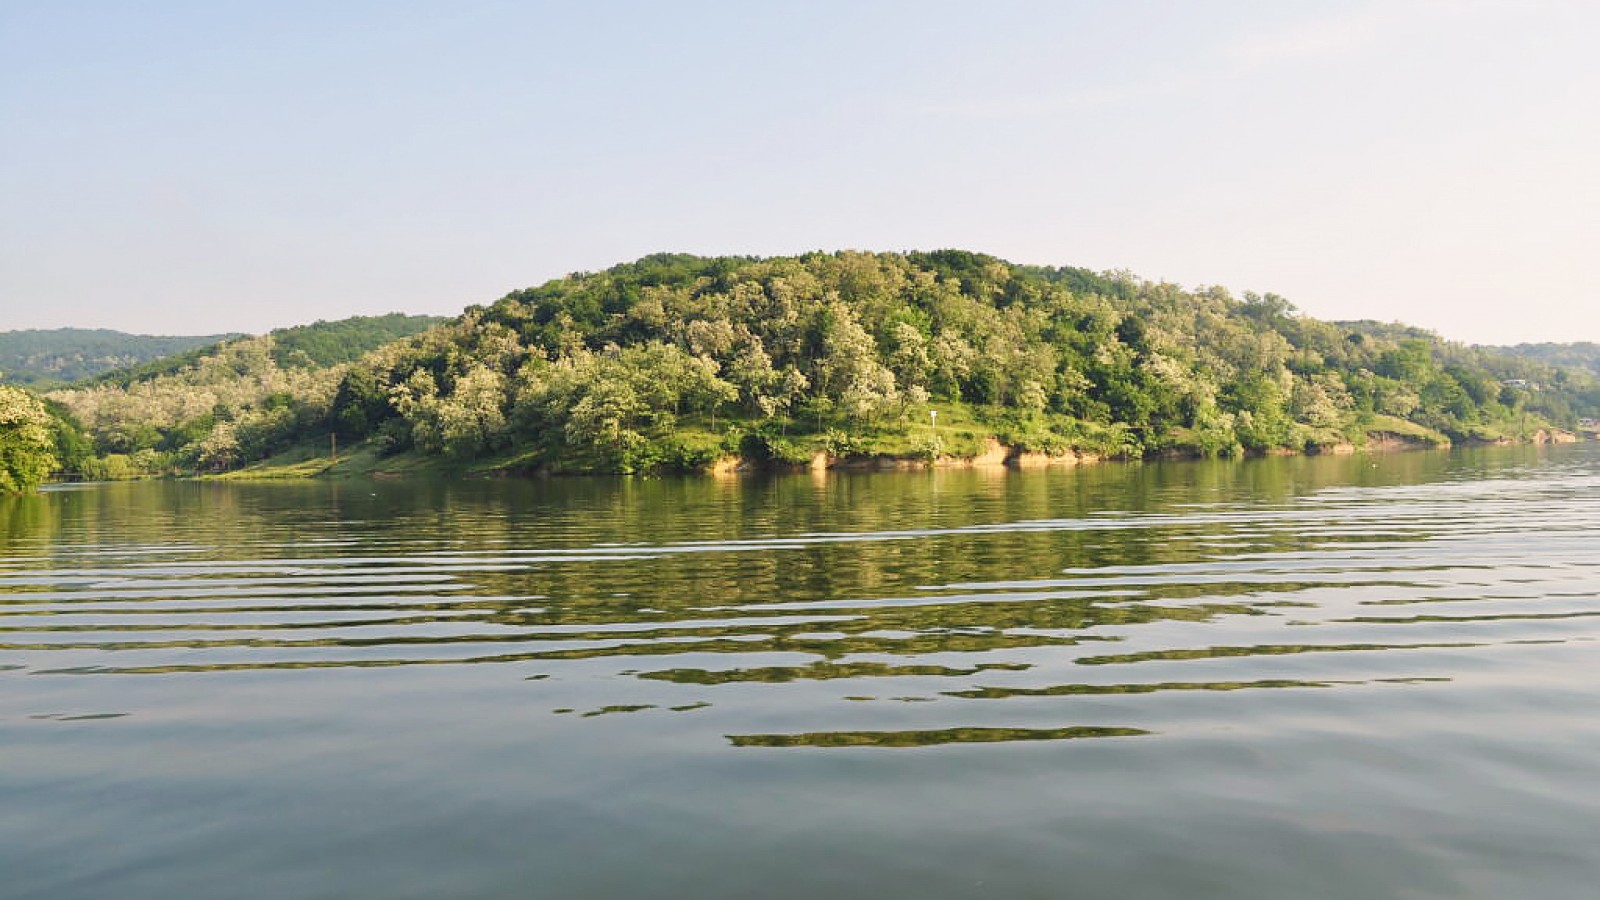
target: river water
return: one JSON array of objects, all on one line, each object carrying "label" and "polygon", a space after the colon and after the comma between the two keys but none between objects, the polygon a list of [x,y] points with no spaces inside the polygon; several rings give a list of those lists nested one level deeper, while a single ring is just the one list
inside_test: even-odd
[{"label": "river water", "polygon": [[1117,466],[1034,472],[975,470],[722,479],[128,484],[72,487],[0,502],[0,898],[958,898],[1592,898],[1600,867],[1600,445]]}]

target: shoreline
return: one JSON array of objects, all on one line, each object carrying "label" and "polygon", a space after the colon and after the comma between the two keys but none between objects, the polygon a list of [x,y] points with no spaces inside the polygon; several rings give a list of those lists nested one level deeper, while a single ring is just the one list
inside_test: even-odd
[{"label": "shoreline", "polygon": [[972,456],[944,455],[933,457],[862,454],[832,455],[820,450],[807,461],[753,460],[737,455],[724,455],[703,468],[667,470],[640,473],[588,472],[523,466],[516,463],[476,467],[440,465],[428,458],[402,457],[394,467],[362,466],[342,469],[363,456],[359,452],[339,459],[315,457],[218,473],[168,474],[93,482],[66,480],[46,482],[45,487],[163,480],[176,481],[289,481],[351,479],[395,480],[416,477],[474,480],[505,478],[659,477],[668,476],[728,479],[761,474],[848,472],[874,472],[979,469],[1026,471],[1117,463],[1174,462],[1226,459],[1239,462],[1270,457],[1344,456],[1492,447],[1565,445],[1600,440],[1600,432],[1575,432],[1540,428],[1527,438],[1455,441],[1374,431],[1360,444],[1347,441],[1309,445],[1303,450],[1283,448],[1232,456],[1211,456],[1193,450],[1171,449],[1140,456],[1103,455],[1072,450],[1054,454],[1003,444],[995,435],[985,438],[983,451]]},{"label": "shoreline", "polygon": [[[703,472],[719,478],[758,472],[843,471],[906,471],[955,468],[1001,467],[1019,470],[1152,461],[1190,461],[1208,458],[1197,451],[1171,450],[1135,457],[1108,456],[1071,450],[1057,454],[1026,450],[1001,443],[997,437],[988,436],[983,453],[973,456],[939,456],[930,458],[885,455],[835,456],[819,451],[809,462],[755,461],[738,456],[723,457]],[[1540,429],[1528,438],[1453,442],[1446,438],[1432,440],[1386,432],[1371,432],[1362,444],[1347,441],[1327,444],[1312,444],[1301,450],[1280,448],[1262,453],[1248,453],[1232,458],[1240,460],[1270,456],[1344,456],[1362,453],[1386,453],[1437,450],[1479,446],[1538,446],[1577,443],[1590,438],[1557,429]]]},{"label": "shoreline", "polygon": [[[1141,456],[1109,456],[1073,450],[1053,454],[1002,443],[997,436],[987,436],[979,454],[928,457],[884,454],[831,454],[820,450],[806,460],[753,459],[738,455],[723,455],[701,468],[639,473],[648,477],[674,475],[725,478],[764,473],[906,471],[942,469],[996,468],[1019,471],[1153,461],[1192,461],[1209,458],[1202,452],[1174,448]],[[398,458],[397,465],[385,466],[378,460],[357,453],[337,460],[322,457],[240,469],[223,473],[167,476],[179,480],[262,481],[349,478],[398,479],[414,476],[477,479],[487,478],[614,477],[631,473],[583,472],[528,466],[515,462],[478,466],[453,466],[418,457]],[[1272,456],[1345,456],[1474,447],[1567,444],[1596,439],[1596,435],[1541,428],[1524,439],[1468,440],[1452,442],[1445,436],[1402,434],[1386,431],[1371,431],[1363,443],[1344,441],[1308,445],[1302,450],[1284,448],[1223,458],[1242,460]]]}]

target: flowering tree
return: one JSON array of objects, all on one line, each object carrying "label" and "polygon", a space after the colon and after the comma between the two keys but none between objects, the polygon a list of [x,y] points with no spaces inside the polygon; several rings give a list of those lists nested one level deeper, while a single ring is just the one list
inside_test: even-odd
[{"label": "flowering tree", "polygon": [[17,388],[0,386],[0,494],[28,492],[34,490],[56,466],[50,416],[41,402],[31,395]]}]

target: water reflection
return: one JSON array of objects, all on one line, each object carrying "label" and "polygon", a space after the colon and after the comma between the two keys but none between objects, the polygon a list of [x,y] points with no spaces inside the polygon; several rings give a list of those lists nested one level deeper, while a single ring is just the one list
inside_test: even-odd
[{"label": "water reflection", "polygon": [[1077,726],[1071,727],[1038,729],[1022,728],[985,728],[975,727],[904,731],[853,731],[813,732],[797,734],[764,734],[728,735],[729,742],[738,747],[860,747],[909,748],[961,743],[983,743],[1139,736],[1150,732],[1135,728]]},{"label": "water reflection", "polygon": [[[874,682],[967,679],[1004,671],[1031,683],[936,691],[940,696],[983,699],[1363,684],[1371,679],[1264,677],[1101,684],[1036,683],[1063,665],[1110,666],[1370,651],[1392,654],[1488,647],[1527,636],[1459,629],[1475,623],[1567,623],[1596,615],[1586,608],[1547,609],[1562,596],[1586,602],[1594,524],[1592,454],[1523,451],[1105,467],[1022,475],[972,471],[726,480],[590,480],[478,483],[116,484],[3,501],[6,541],[0,574],[0,648],[28,675],[148,675],[613,661],[612,674],[662,684],[707,687],[839,682],[853,698]],[[1352,614],[1357,606],[1492,602],[1496,610],[1402,616]],[[734,665],[631,669],[629,662],[669,657],[738,660]],[[663,704],[622,702],[582,715],[651,709]],[[1250,635],[1249,643],[1216,644],[1215,634]],[[1114,654],[1089,648],[1109,642],[1131,645]],[[812,696],[813,715],[839,698]],[[542,684],[562,709],[561,683]]]},{"label": "water reflection", "polygon": [[0,502],[0,868],[16,897],[321,896],[582,896],[1057,896],[1066,884],[1085,896],[1383,897],[1422,883],[1418,896],[1587,896],[1600,772],[1592,761],[1600,541],[1600,448],[1585,446],[1218,463],[1121,465],[1022,473],[953,471],[734,479],[105,485]]},{"label": "water reflection", "polygon": [[1006,699],[1022,697],[1044,697],[1115,694],[1141,694],[1162,691],[1231,691],[1262,688],[1326,688],[1341,682],[1331,681],[1306,681],[1277,679],[1248,681],[1131,683],[1127,684],[1061,684],[1042,687],[1016,687],[1012,688],[982,687],[964,690],[942,692],[944,696],[972,699]]}]

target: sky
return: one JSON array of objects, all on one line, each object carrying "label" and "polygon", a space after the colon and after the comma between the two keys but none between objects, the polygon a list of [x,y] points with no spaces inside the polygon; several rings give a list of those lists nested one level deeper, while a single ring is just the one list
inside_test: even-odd
[{"label": "sky", "polygon": [[256,332],[321,319],[394,311],[447,314],[574,271],[594,271],[653,252],[778,255],[818,250],[971,249],[1017,262],[1125,270],[1151,280],[1277,293],[1317,318],[1403,320],[1469,343],[1600,340],[1600,53],[1600,3],[1521,0],[966,2],[407,2],[101,2],[0,0],[0,329],[76,326],[158,333]]}]

